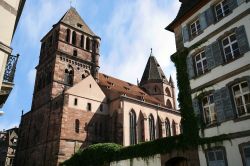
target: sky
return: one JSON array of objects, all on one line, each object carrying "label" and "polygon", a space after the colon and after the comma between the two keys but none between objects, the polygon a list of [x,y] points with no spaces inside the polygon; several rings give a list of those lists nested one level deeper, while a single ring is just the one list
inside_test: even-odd
[{"label": "sky", "polygon": [[72,0],[71,5],[69,0],[37,0],[35,1],[27,0],[11,45],[13,49],[12,54],[20,54],[19,60],[17,66],[14,83],[15,85],[7,101],[1,110],[5,112],[0,118],[0,130],[11,128],[15,126],[19,126],[22,111],[25,113],[30,111],[32,100],[36,72],[35,68],[38,63],[40,48],[40,40],[64,14],[71,6],[75,7],[78,12],[94,33],[101,37],[101,43],[100,72],[113,76],[131,83],[136,84],[138,78],[140,80],[150,54],[150,49],[153,48],[153,55],[155,56],[168,79],[171,74],[176,86],[176,73],[174,65],[170,60],[170,56],[176,51],[174,34],[164,29],[175,17],[180,6],[179,0],[86,0]]}]

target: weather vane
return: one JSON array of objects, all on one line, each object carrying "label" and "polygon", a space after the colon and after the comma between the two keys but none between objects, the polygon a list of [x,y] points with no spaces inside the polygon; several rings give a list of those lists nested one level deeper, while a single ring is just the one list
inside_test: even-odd
[{"label": "weather vane", "polygon": [[75,0],[70,0],[70,7],[72,7],[73,1]]}]

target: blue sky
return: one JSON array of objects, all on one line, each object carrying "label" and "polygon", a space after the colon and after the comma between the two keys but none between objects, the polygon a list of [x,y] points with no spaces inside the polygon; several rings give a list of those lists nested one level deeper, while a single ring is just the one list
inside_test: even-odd
[{"label": "blue sky", "polygon": [[[176,78],[175,69],[173,64],[170,60],[170,55],[175,52],[175,43],[174,34],[163,29],[176,17],[180,4],[178,0],[85,0],[74,0],[71,5],[75,7],[84,20],[95,33],[101,37],[101,54],[100,71],[127,81],[136,84],[136,80],[141,78],[144,69],[152,46],[154,54],[168,78],[171,74],[174,79]],[[19,125],[22,110],[27,113],[30,109],[31,105],[36,71],[35,68],[38,63],[40,48],[40,40],[64,14],[70,8],[70,0],[37,0],[35,1],[27,0],[19,24],[12,42],[13,54],[19,53],[20,57],[18,63],[14,83],[16,84],[2,110],[6,113],[0,117],[0,130],[10,128]]]}]

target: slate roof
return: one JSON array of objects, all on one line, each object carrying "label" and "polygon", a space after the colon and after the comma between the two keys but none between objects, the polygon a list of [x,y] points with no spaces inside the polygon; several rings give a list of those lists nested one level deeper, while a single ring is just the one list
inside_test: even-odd
[{"label": "slate roof", "polygon": [[164,103],[161,102],[157,99],[150,95],[138,86],[127,82],[113,77],[107,75],[102,73],[99,73],[99,81],[98,83],[101,88],[104,89],[110,93],[106,94],[104,90],[105,95],[110,95],[115,92],[116,93],[120,95],[125,95],[132,98],[139,100],[143,100],[142,99],[146,102],[153,104],[159,104],[164,107]]},{"label": "slate roof", "polygon": [[151,53],[147,63],[144,71],[143,74],[140,84],[141,85],[142,85],[149,82],[167,82],[167,79],[159,64],[156,59],[152,54],[152,51]]},{"label": "slate roof", "polygon": [[[94,33],[83,20],[76,10],[75,8],[71,7],[64,15],[59,21],[60,22],[64,23],[82,31],[93,36],[97,36]],[[81,27],[77,26],[77,24],[81,24]]]},{"label": "slate roof", "polygon": [[165,29],[170,30],[168,31],[173,31],[173,29],[171,27],[174,23],[182,17],[194,7],[201,1],[203,0],[186,0],[186,2],[183,2],[180,7],[180,8],[176,17]]}]

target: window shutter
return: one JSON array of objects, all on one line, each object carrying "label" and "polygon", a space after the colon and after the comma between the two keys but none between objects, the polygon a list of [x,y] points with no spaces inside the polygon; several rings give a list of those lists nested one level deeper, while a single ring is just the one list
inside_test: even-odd
[{"label": "window shutter", "polygon": [[200,14],[199,17],[200,24],[201,28],[201,30],[203,30],[208,26],[207,23],[206,19],[205,12],[204,12]]},{"label": "window shutter", "polygon": [[215,21],[215,16],[214,9],[215,8],[211,7],[205,11],[205,14],[207,25],[208,26],[214,23]]},{"label": "window shutter", "polygon": [[249,51],[249,45],[245,29],[243,25],[241,26],[240,27],[236,29],[236,36],[239,48],[240,53],[243,54]]},{"label": "window shutter", "polygon": [[198,119],[198,122],[201,122],[202,118],[201,117],[201,112],[199,100],[196,98],[195,97],[192,101],[192,104],[194,112]]},{"label": "window shutter", "polygon": [[221,97],[221,90],[217,90],[213,93],[214,95],[215,109],[217,116],[217,121],[219,122],[223,122],[225,118],[224,116],[223,105]]},{"label": "window shutter", "polygon": [[212,48],[213,56],[216,61],[215,62],[215,67],[223,63],[223,61],[220,47],[219,42],[220,41],[215,41],[215,42],[211,44]]},{"label": "window shutter", "polygon": [[207,62],[208,69],[210,70],[214,68],[215,66],[215,61],[213,55],[212,46],[210,45],[208,45],[205,50],[205,54]]},{"label": "window shutter", "polygon": [[235,115],[234,111],[233,110],[233,103],[230,96],[230,92],[228,87],[223,87],[221,90],[221,94],[223,106],[224,113],[226,120],[233,119]]},{"label": "window shutter", "polygon": [[185,25],[182,29],[183,42],[185,42],[189,41],[189,33],[187,25],[186,27]]},{"label": "window shutter", "polygon": [[247,1],[248,0],[238,0],[238,6]]},{"label": "window shutter", "polygon": [[238,4],[237,0],[228,0],[228,3],[230,11],[234,11],[232,10],[235,9],[238,5]]},{"label": "window shutter", "polygon": [[189,78],[190,79],[191,79],[195,76],[194,69],[193,61],[192,56],[187,56],[187,67]]}]

